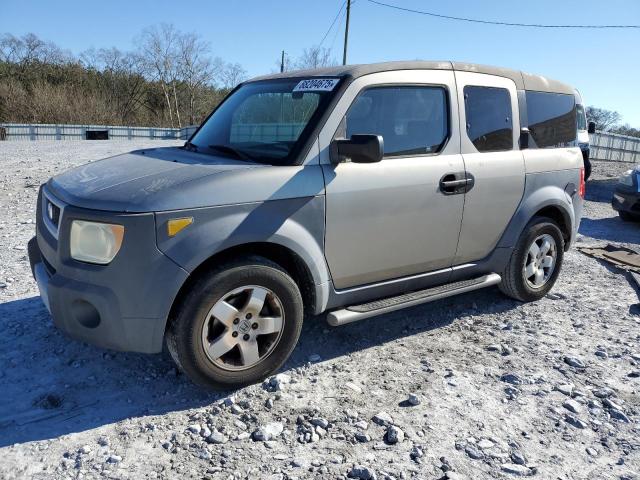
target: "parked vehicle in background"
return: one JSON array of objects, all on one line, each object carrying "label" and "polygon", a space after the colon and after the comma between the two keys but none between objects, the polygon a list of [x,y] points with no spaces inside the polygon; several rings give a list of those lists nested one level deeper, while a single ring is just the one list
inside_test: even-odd
[{"label": "parked vehicle in background", "polygon": [[621,219],[625,221],[640,221],[640,165],[632,169],[628,170],[620,176],[614,191],[612,202],[613,209],[617,211]]},{"label": "parked vehicle in background", "polygon": [[595,133],[595,122],[587,122],[586,111],[581,95],[578,90],[575,90],[576,104],[577,132],[577,142],[583,156],[583,160],[585,171],[585,181],[589,179],[592,167],[590,160],[590,141],[589,134]]},{"label": "parked vehicle in background", "polygon": [[227,387],[256,382],[281,367],[295,347],[304,317],[326,313],[328,323],[336,326],[492,285],[521,302],[543,298],[558,279],[564,253],[574,241],[580,221],[584,192],[583,156],[576,143],[577,109],[573,87],[539,76],[502,68],[453,62],[391,62],[276,74],[247,81],[231,92],[184,146],[137,151],[85,165],[52,178],[39,191],[36,237],[29,243],[29,255],[41,295],[58,327],[73,337],[108,348],[152,353],[161,351],[164,339],[176,363],[199,385]]}]

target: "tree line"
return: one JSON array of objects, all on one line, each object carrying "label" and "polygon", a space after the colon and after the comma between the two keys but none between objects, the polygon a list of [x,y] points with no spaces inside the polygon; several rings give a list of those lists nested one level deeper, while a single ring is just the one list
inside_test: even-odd
[{"label": "tree line", "polygon": [[[171,127],[199,124],[214,107],[237,85],[247,78],[247,72],[239,63],[227,62],[212,54],[211,45],[198,34],[181,32],[170,24],[161,24],[144,29],[135,39],[136,50],[124,51],[114,47],[97,49],[92,48],[76,55],[31,33],[20,37],[7,33],[0,35],[0,123],[35,123],[94,124]],[[313,47],[305,50],[297,60],[287,57],[285,69],[302,68],[313,68],[334,64],[328,49]]]},{"label": "tree line", "polygon": [[587,107],[586,112],[587,121],[591,121],[595,122],[597,130],[621,134],[640,138],[640,129],[632,127],[627,123],[625,124],[621,124],[622,117],[619,112],[596,107]]},{"label": "tree line", "polygon": [[[212,54],[211,44],[195,33],[181,32],[170,24],[160,24],[144,29],[135,39],[136,50],[124,51],[114,47],[97,49],[92,48],[76,55],[31,33],[20,37],[7,33],[0,35],[0,123],[108,124],[113,125],[175,127],[199,124],[218,103],[237,85],[247,78],[247,72],[239,63],[227,62]],[[316,68],[337,64],[330,49],[314,46],[303,50],[299,57],[284,56],[275,62],[273,71]],[[586,112],[588,121],[594,121],[598,130],[640,137],[640,129],[621,123],[622,116],[617,112],[595,107],[587,107]]]}]

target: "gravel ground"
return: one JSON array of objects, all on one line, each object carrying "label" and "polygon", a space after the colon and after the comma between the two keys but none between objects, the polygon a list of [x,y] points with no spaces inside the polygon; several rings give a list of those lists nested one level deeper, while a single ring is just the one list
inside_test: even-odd
[{"label": "gravel ground", "polygon": [[[59,171],[87,161],[145,146],[153,142],[0,142],[0,468],[0,478],[320,478],[356,478],[487,479],[526,476],[543,479],[639,479],[640,463],[640,309],[638,294],[624,275],[572,249],[565,257],[564,268],[552,293],[537,303],[521,304],[505,298],[494,288],[444,300],[343,327],[331,328],[321,319],[307,322],[296,351],[281,373],[263,384],[218,394],[203,393],[177,372],[168,356],[108,352],[66,338],[54,328],[31,279],[25,246],[33,231],[37,186]],[[594,178],[590,181],[579,243],[602,244],[612,241],[638,249],[640,225],[621,223],[608,204],[616,177],[630,165],[594,162]]]}]

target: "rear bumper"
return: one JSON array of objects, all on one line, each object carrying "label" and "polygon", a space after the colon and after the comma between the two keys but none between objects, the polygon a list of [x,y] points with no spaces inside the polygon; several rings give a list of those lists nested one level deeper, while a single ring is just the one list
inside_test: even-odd
[{"label": "rear bumper", "polygon": [[[58,238],[54,237],[44,225],[38,208],[37,235],[29,242],[28,249],[33,275],[38,285],[43,302],[51,314],[55,326],[72,338],[109,349],[147,353],[161,352],[166,323],[173,301],[180,287],[188,276],[186,272],[158,250],[155,243],[155,222],[153,214],[132,216],[82,210],[66,206],[60,222]],[[81,263],[70,258],[68,250],[68,233],[72,218],[125,224],[125,237],[121,250],[111,264],[103,266]]]},{"label": "rear bumper", "polygon": [[612,206],[614,210],[621,211],[640,216],[640,192],[634,192],[630,190],[624,190],[617,187],[612,198]]}]

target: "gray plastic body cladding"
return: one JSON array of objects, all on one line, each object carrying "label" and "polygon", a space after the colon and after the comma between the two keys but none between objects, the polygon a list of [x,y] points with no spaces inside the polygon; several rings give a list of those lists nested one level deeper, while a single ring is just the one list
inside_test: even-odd
[{"label": "gray plastic body cladding", "polygon": [[170,147],[150,150],[143,154],[135,152],[114,157],[75,168],[51,179],[48,186],[54,194],[67,203],[77,206],[99,210],[139,213],[209,207],[213,205],[228,205],[318,195],[324,192],[323,178],[318,165],[294,166],[271,166],[194,153]]},{"label": "gray plastic body cladding", "polygon": [[[275,244],[285,247],[295,253],[307,266],[315,283],[317,313],[321,312],[327,297],[329,277],[324,256],[324,229],[325,207],[324,195],[312,196],[189,210],[182,210],[178,212],[162,212],[157,214],[157,236],[159,249],[190,273],[210,257],[229,248],[250,243],[263,242]],[[175,236],[170,238],[167,233],[167,220],[179,217],[193,217],[193,223]]]},{"label": "gray plastic body cladding", "polygon": [[[176,294],[187,277],[187,273],[158,250],[155,241],[155,221],[153,213],[136,215],[93,211],[66,205],[60,224],[57,241],[44,225],[38,200],[37,227],[37,242],[42,256],[56,272],[49,278],[48,297],[54,322],[56,326],[73,338],[103,347],[119,350],[156,353],[161,351],[166,320]],[[73,219],[114,223],[124,225],[125,231],[123,243],[120,251],[109,265],[94,265],[75,261],[70,257],[69,246],[70,227]],[[100,324],[95,328],[84,327],[76,319],[73,312],[74,302],[85,300],[92,304],[100,314]]]},{"label": "gray plastic body cladding", "polygon": [[579,226],[582,213],[583,201],[577,192],[571,195],[566,191],[568,185],[573,184],[577,190],[580,180],[580,169],[574,169],[525,174],[525,191],[522,201],[506,229],[498,245],[499,248],[513,248],[516,244],[521,233],[526,225],[537,212],[546,207],[555,207],[559,209],[570,228],[571,232],[570,239],[566,247],[567,248],[574,242]]}]

